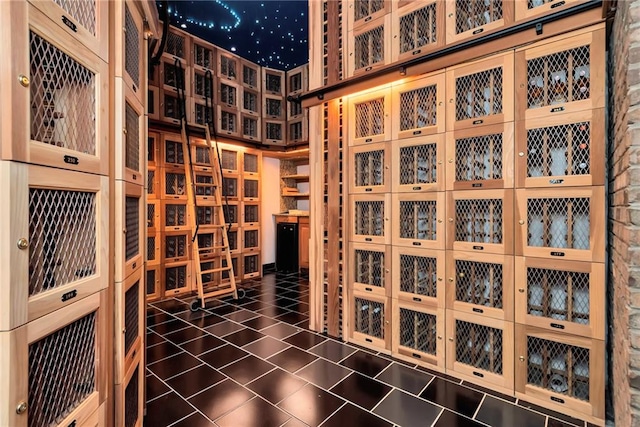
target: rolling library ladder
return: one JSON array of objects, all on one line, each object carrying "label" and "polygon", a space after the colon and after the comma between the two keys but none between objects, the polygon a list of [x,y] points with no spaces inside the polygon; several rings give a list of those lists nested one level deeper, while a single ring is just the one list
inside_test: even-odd
[{"label": "rolling library ladder", "polygon": [[[192,232],[191,246],[194,275],[196,279],[197,297],[191,303],[190,307],[194,311],[205,306],[206,299],[228,295],[233,295],[234,299],[238,299],[238,295],[231,257],[222,194],[222,167],[216,137],[212,143],[210,131],[213,126],[212,108],[213,102],[211,90],[206,93],[205,122],[206,147],[193,153],[189,136],[186,112],[186,97],[183,83],[178,91],[179,104],[181,108],[181,123],[182,149],[185,162],[185,186],[188,210],[187,223]],[[184,75],[181,62],[176,57],[175,64],[179,77]],[[213,88],[213,76],[208,70],[205,76],[209,88]],[[203,201],[204,210],[200,209],[199,200]]]}]

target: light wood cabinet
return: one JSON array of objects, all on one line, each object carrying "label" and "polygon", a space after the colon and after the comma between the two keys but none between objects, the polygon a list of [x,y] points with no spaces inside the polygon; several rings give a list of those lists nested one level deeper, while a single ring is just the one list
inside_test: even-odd
[{"label": "light wood cabinet", "polygon": [[454,0],[446,0],[446,22],[447,44],[455,43],[465,39],[481,36],[488,32],[510,25],[514,19],[514,6],[515,2],[507,0],[470,0],[461,2]]},{"label": "light wood cabinet", "polygon": [[444,372],[445,368],[445,310],[432,308],[406,302],[393,302],[393,322],[392,349],[394,357]]},{"label": "light wood cabinet", "polygon": [[411,138],[429,135],[436,133],[443,133],[445,129],[445,72],[436,73],[396,86],[392,92],[392,135],[393,139]]},{"label": "light wood cabinet", "polygon": [[428,249],[445,249],[446,199],[444,192],[428,192],[430,193],[392,194],[392,219],[392,243],[396,246],[418,247]]},{"label": "light wood cabinet", "polygon": [[444,309],[446,285],[445,278],[445,251],[409,247],[393,246],[392,251],[393,258],[392,265],[392,294],[394,301],[405,302],[438,309]]},{"label": "light wood cabinet", "polygon": [[391,194],[367,195],[354,195],[350,197],[352,205],[350,210],[351,236],[351,241],[357,242],[387,244],[391,244],[391,226],[390,222],[391,212]]},{"label": "light wood cabinet", "polygon": [[353,289],[362,294],[369,294],[387,297],[391,295],[391,261],[390,250],[388,246],[362,243],[351,243],[349,254],[352,267],[348,274],[348,280]]},{"label": "light wood cabinet", "polygon": [[350,304],[351,317],[348,321],[351,326],[349,329],[349,334],[350,340],[365,347],[374,348],[380,351],[390,352],[391,348],[391,317],[390,298],[379,296],[369,293],[364,293],[354,290],[351,295]]},{"label": "light wood cabinet", "polygon": [[392,189],[394,193],[419,193],[431,191],[443,191],[445,187],[445,134],[438,134],[415,138],[396,141],[391,145],[392,153]]},{"label": "light wood cabinet", "polygon": [[419,57],[434,51],[444,45],[446,36],[445,25],[445,2],[433,0],[429,1],[399,1],[392,2],[392,30],[393,34],[392,55],[392,61],[395,62]]},{"label": "light wood cabinet", "polygon": [[391,96],[389,90],[380,90],[350,97],[348,101],[348,115],[353,124],[348,129],[349,145],[365,144],[377,142],[388,141],[391,135]]},{"label": "light wood cabinet", "polygon": [[146,217],[147,213],[145,208],[143,187],[123,181],[116,181],[115,186],[115,243],[115,272],[114,281],[122,282],[144,263],[145,233]]},{"label": "light wood cabinet", "polygon": [[193,290],[192,287],[191,271],[192,263],[191,261],[181,261],[183,262],[168,264],[163,264],[163,272],[162,276],[164,280],[164,287],[162,291],[164,296],[174,296],[182,294],[189,293]]},{"label": "light wood cabinet", "polygon": [[382,143],[375,143],[359,146],[354,146],[349,152],[351,166],[352,164],[351,180],[349,187],[350,193],[385,193],[390,191],[392,175],[390,167],[391,161],[391,150],[388,144]]},{"label": "light wood cabinet", "polygon": [[299,220],[298,234],[299,238],[299,260],[298,264],[300,269],[309,269],[310,263],[309,245],[310,235],[310,223],[308,217],[300,217]]},{"label": "light wood cabinet", "polygon": [[115,337],[114,341],[115,361],[114,368],[116,383],[120,385],[126,374],[141,356],[144,351],[144,344],[145,328],[144,324],[146,311],[144,298],[145,280],[144,268],[140,267],[123,282],[116,282],[115,287]]}]

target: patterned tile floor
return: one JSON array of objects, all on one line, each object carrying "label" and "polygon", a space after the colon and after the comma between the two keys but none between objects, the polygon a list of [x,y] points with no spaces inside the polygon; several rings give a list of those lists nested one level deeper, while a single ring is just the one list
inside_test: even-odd
[{"label": "patterned tile floor", "polygon": [[333,427],[422,426],[453,427],[459,426],[538,427],[586,426],[584,422],[433,372],[366,349],[344,343],[307,330],[309,290],[308,280],[295,274],[271,274],[242,285],[247,296],[239,301],[228,300],[208,302],[206,310],[191,312],[188,305],[193,296],[150,303],[147,310],[147,411],[145,427],[183,426],[193,427],[210,426],[228,427],[313,426]]}]

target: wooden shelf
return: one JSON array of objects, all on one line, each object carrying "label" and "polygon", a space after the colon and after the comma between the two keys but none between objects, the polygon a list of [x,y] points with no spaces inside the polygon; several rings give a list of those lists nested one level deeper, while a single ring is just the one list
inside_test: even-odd
[{"label": "wooden shelf", "polygon": [[295,193],[291,194],[282,194],[282,197],[296,197],[305,198],[309,197],[310,194],[308,193]]},{"label": "wooden shelf", "polygon": [[294,175],[282,176],[282,179],[291,179],[300,182],[308,182],[310,178],[310,176],[308,175],[296,174]]}]

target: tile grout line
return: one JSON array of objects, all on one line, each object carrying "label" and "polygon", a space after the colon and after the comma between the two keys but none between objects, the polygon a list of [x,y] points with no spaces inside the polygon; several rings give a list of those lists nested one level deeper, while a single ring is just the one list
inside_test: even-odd
[{"label": "tile grout line", "polygon": [[374,410],[396,389],[395,387],[391,387],[390,391],[374,406],[373,406],[369,412],[374,413]]},{"label": "tile grout line", "polygon": [[345,400],[339,407],[328,416],[322,420],[322,422],[318,424],[318,427],[320,427],[324,424],[325,424],[328,419],[329,419],[338,412],[349,403]]},{"label": "tile grout line", "polygon": [[475,420],[480,409],[486,398],[487,394],[485,393],[480,403],[474,412],[473,416],[471,418]]},{"label": "tile grout line", "polygon": [[442,416],[445,411],[445,409],[442,409],[431,425],[431,427],[434,427],[437,423],[438,421]]}]

